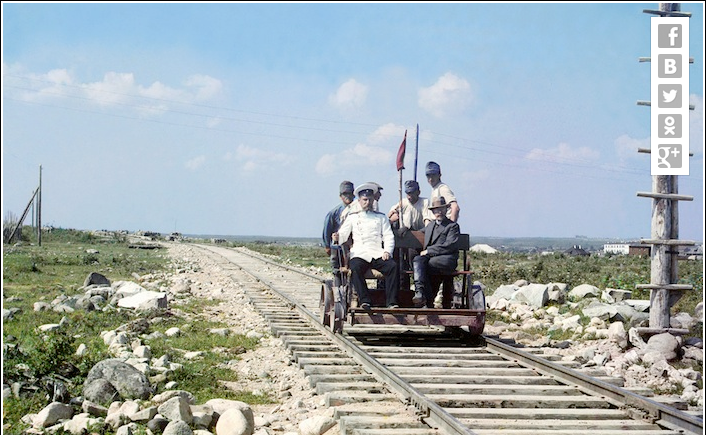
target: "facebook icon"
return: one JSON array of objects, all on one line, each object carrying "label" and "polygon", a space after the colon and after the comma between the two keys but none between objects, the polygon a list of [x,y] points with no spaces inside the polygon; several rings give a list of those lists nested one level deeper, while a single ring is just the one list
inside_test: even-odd
[{"label": "facebook icon", "polygon": [[682,48],[682,24],[659,24],[658,27],[658,48]]}]

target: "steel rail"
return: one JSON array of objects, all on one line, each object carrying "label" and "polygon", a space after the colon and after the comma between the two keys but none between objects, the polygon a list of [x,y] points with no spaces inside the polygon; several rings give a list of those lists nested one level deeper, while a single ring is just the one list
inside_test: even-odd
[{"label": "steel rail", "polygon": [[490,338],[484,337],[488,349],[509,358],[514,359],[548,375],[561,379],[571,384],[577,385],[590,395],[598,395],[620,407],[631,407],[648,414],[653,421],[657,421],[673,429],[680,429],[699,434],[703,433],[703,420],[697,417],[610,384],[599,379],[593,378],[584,374],[567,368]]},{"label": "steel rail", "polygon": [[[587,395],[598,396],[637,418],[660,424],[670,429],[690,432],[696,434],[703,434],[703,419],[646,398],[637,394],[565,367],[488,337],[484,336],[482,338],[488,350],[534,369],[543,374],[576,386]],[[266,286],[299,312],[306,321],[321,333],[335,343],[379,381],[385,384],[402,400],[416,408],[423,421],[451,435],[476,435],[474,431],[470,429],[441,407],[428,399],[421,393],[385,366],[380,363],[366,352],[346,338],[347,333],[336,334],[328,327],[322,324],[318,316],[294,299],[278,290],[276,284],[230,259],[227,260],[234,264]],[[237,250],[240,254],[304,275],[322,283],[325,279],[253,254],[248,252]],[[214,253],[219,254],[209,248],[203,247]]]},{"label": "steel rail", "polygon": [[[370,356],[362,349],[340,334],[336,334],[320,322],[319,317],[304,306],[285,294],[278,291],[277,286],[266,278],[252,271],[246,269],[241,265],[229,259],[229,261],[239,267],[244,272],[252,276],[288,303],[291,307],[295,309],[316,329],[339,346],[366,370],[372,374],[379,381],[385,384],[405,402],[410,404],[416,408],[424,421],[432,426],[444,431],[447,435],[478,435],[441,407],[427,398],[389,369]],[[317,280],[321,278],[249,253],[237,251],[241,254],[309,276]]]}]

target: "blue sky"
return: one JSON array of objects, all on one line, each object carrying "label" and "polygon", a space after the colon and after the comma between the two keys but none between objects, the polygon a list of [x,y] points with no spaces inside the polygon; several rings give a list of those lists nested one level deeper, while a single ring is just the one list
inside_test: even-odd
[{"label": "blue sky", "polygon": [[[422,170],[429,159],[440,163],[443,179],[459,198],[461,230],[477,236],[520,237],[524,236],[650,238],[652,201],[636,194],[651,191],[650,158],[636,149],[650,147],[650,108],[636,103],[650,98],[650,65],[637,59],[650,56],[650,18],[643,9],[658,9],[658,3],[392,3],[205,3],[2,3],[2,212],[21,215],[39,181],[42,166],[42,223],[65,228],[156,231],[166,233],[319,237],[325,214],[338,203],[338,185],[342,180],[379,182],[384,188],[380,208],[386,211],[400,198],[395,158],[406,129],[408,138],[403,180],[415,178],[416,125],[419,129],[417,175],[424,197],[431,191]],[[680,239],[704,240],[703,59],[703,4],[682,2],[681,10],[690,13],[690,102],[696,106],[690,117],[690,176],[679,176],[679,193],[695,197],[680,203]]]}]

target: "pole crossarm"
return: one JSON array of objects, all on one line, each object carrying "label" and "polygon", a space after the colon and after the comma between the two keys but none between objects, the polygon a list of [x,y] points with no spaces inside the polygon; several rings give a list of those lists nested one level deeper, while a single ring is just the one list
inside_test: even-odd
[{"label": "pole crossarm", "polygon": [[691,17],[692,14],[690,12],[670,11],[653,10],[647,9],[643,9],[643,13],[658,15],[664,17]]},{"label": "pole crossarm", "polygon": [[[651,154],[651,149],[647,148],[638,148],[637,151],[638,153],[642,153]],[[694,153],[690,151],[689,154],[690,157],[693,157]]]},{"label": "pole crossarm", "polygon": [[640,242],[642,244],[660,245],[681,246],[691,246],[695,245],[695,241],[684,240],[672,239],[641,239]]},{"label": "pole crossarm", "polygon": [[635,286],[638,289],[647,289],[654,290],[658,289],[675,290],[681,291],[682,290],[692,290],[693,286],[686,284],[639,284]]},{"label": "pole crossarm", "polygon": [[693,196],[686,195],[672,194],[666,193],[644,192],[637,192],[637,197],[646,197],[658,199],[680,200],[685,201],[693,201]]},{"label": "pole crossarm", "polygon": [[[651,57],[640,57],[638,58],[639,62],[651,62]],[[694,58],[692,57],[689,58],[689,63],[692,64],[694,63]]]},{"label": "pole crossarm", "polygon": [[[639,100],[637,102],[637,105],[647,106],[651,106],[651,101]],[[691,104],[689,106],[689,110],[695,110],[695,105]]]}]

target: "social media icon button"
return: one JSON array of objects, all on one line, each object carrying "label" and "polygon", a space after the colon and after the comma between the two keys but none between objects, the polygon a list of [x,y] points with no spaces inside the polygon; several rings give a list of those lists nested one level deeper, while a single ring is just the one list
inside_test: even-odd
[{"label": "social media icon button", "polygon": [[659,144],[657,151],[657,167],[663,169],[667,169],[682,168],[682,148],[681,144]]},{"label": "social media icon button", "polygon": [[658,138],[682,138],[682,114],[658,114]]},{"label": "social media icon button", "polygon": [[659,24],[658,27],[658,48],[682,48],[682,24]]},{"label": "social media icon button", "polygon": [[659,84],[658,87],[658,107],[663,108],[680,108],[682,105],[682,99],[681,94],[682,86],[679,84]]},{"label": "social media icon button", "polygon": [[682,56],[679,54],[663,54],[658,56],[658,78],[682,78]]}]

